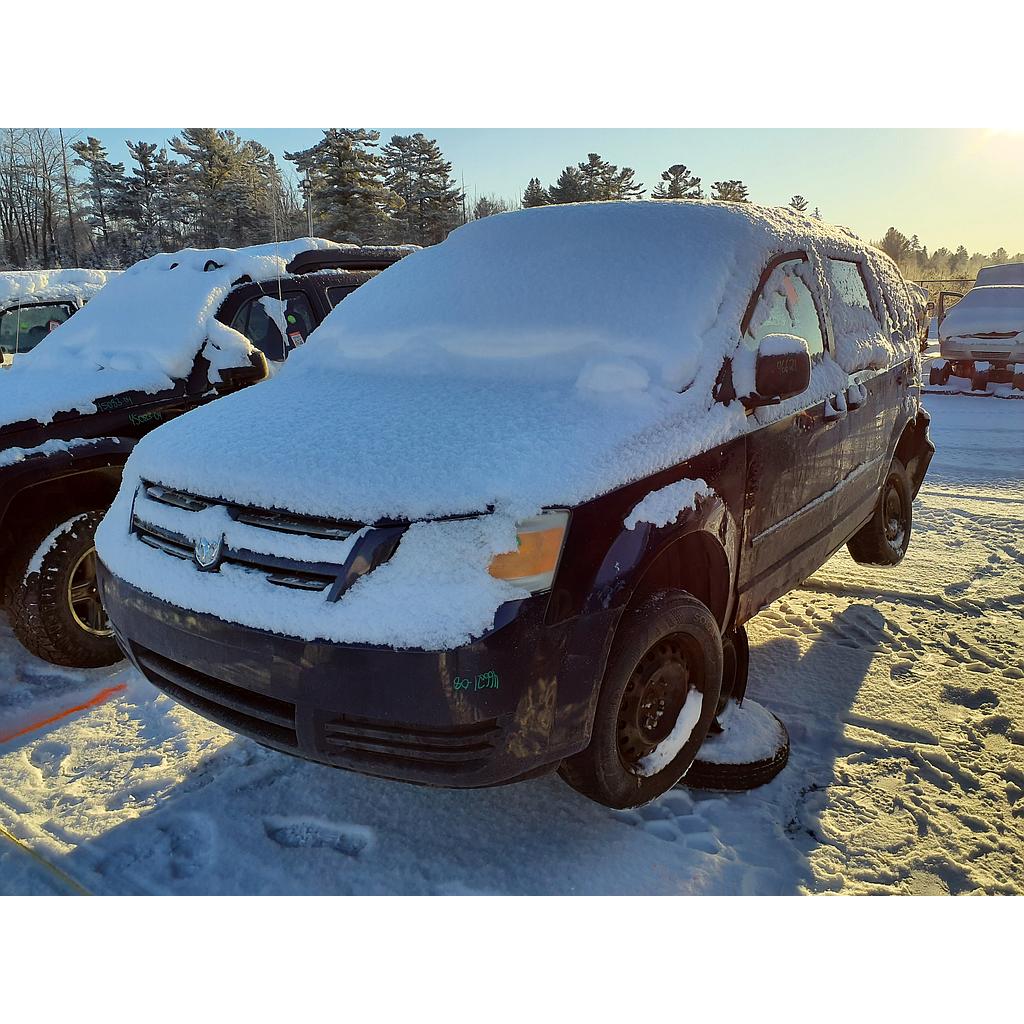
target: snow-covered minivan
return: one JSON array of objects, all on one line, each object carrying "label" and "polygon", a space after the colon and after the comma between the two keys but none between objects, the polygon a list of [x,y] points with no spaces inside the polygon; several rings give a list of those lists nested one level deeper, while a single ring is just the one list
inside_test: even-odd
[{"label": "snow-covered minivan", "polygon": [[35,348],[38,343],[85,305],[118,271],[82,269],[60,269],[56,270],[13,270],[0,272],[0,368],[6,368]]},{"label": "snow-covered minivan", "polygon": [[146,677],[189,708],[275,748],[359,772],[427,784],[472,788],[500,784],[558,768],[572,787],[608,806],[646,803],[679,781],[727,703],[742,698],[748,669],[744,622],[808,576],[844,543],[858,561],[881,565],[900,562],[911,538],[911,503],[934,452],[920,400],[915,315],[905,284],[890,259],[848,232],[787,210],[726,203],[671,201],[586,204],[537,208],[475,221],[364,286],[333,313],[272,381],[182,417],[142,439],[127,464],[120,493],[97,533],[102,595],[123,650]]}]

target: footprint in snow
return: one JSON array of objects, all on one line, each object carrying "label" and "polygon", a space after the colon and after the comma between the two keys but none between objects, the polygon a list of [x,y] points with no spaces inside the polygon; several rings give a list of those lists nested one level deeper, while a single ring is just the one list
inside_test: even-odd
[{"label": "footprint in snow", "polygon": [[264,826],[267,836],[279,845],[286,848],[328,848],[352,858],[358,858],[374,847],[376,840],[376,833],[371,827],[306,818],[273,817],[264,819]]},{"label": "footprint in snow", "polygon": [[70,753],[70,747],[65,743],[58,741],[46,741],[38,744],[33,748],[29,756],[29,760],[40,772],[43,777],[49,779],[58,775],[65,760]]},{"label": "footprint in snow", "polygon": [[987,687],[972,689],[967,687],[952,685],[945,685],[942,695],[944,700],[951,703],[955,703],[973,710],[992,709],[998,706],[1000,702],[997,694],[991,689]]}]

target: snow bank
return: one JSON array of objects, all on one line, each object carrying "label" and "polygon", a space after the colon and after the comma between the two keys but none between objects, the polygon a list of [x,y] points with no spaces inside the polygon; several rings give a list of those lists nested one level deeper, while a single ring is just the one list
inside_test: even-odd
[{"label": "snow bank", "polygon": [[624,522],[625,528],[633,530],[641,521],[661,528],[674,522],[685,509],[696,509],[698,497],[704,497],[714,493],[712,488],[702,479],[691,480],[684,479],[650,493],[636,505]]},{"label": "snow bank", "polygon": [[279,244],[270,244],[238,249],[187,250],[153,256],[112,279],[82,310],[43,340],[27,358],[19,359],[0,379],[0,425],[30,419],[47,422],[59,411],[94,412],[95,399],[127,391],[160,392],[187,376],[202,346],[213,370],[246,364],[251,347],[244,337],[215,320],[215,313],[235,282],[246,276],[255,281],[271,280],[284,273],[286,264],[299,252],[336,245],[325,240],[305,238]]},{"label": "snow bank", "polygon": [[1024,286],[1012,285],[988,285],[980,287],[975,286],[945,315],[939,327],[940,341],[981,334],[994,333],[1024,332]]},{"label": "snow bank", "polygon": [[33,303],[72,299],[82,303],[88,302],[110,280],[121,273],[121,271],[84,269],[58,269],[56,270],[10,271],[0,272],[0,310],[22,303]]},{"label": "snow bank", "polygon": [[[808,392],[747,418],[740,403],[716,404],[711,392],[726,357],[754,359],[739,337],[743,315],[768,259],[781,252],[807,251],[820,289],[828,295],[824,257],[865,258],[904,295],[903,320],[914,323],[909,298],[892,263],[843,230],[783,209],[703,202],[630,202],[548,207],[489,217],[459,229],[440,245],[411,254],[344,300],[272,380],[182,416],[144,438],[126,466],[121,497],[98,534],[101,555],[114,572],[142,588],[170,597],[168,570],[147,564],[127,531],[128,507],[140,477],[211,497],[369,523],[385,518],[420,520],[493,511],[506,524],[535,514],[544,507],[574,505],[670,466],[845,387],[848,372],[867,366],[883,351],[891,362],[911,356],[915,344],[890,342],[888,333],[849,339],[842,367],[827,356],[815,361]],[[425,634],[416,622],[447,615],[441,591],[377,570],[336,605],[312,617],[310,598],[280,594],[233,613],[226,590],[219,615],[278,631],[285,615],[305,637],[327,635],[407,646]],[[506,594],[489,584],[472,587],[482,604],[431,637],[448,646],[473,623],[487,623]],[[388,621],[354,620],[342,608],[376,587],[386,581],[395,597],[379,604]],[[473,544],[477,523],[450,523],[451,543]],[[401,550],[413,551],[423,533],[410,531]],[[484,572],[492,546],[474,562]],[[471,592],[459,589],[455,607]],[[200,600],[176,589],[179,599]]]}]

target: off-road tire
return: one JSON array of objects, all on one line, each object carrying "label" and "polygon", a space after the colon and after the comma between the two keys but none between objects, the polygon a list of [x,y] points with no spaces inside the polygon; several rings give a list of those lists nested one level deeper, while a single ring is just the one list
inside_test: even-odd
[{"label": "off-road tire", "polygon": [[[717,709],[723,664],[721,635],[713,615],[700,601],[683,591],[670,591],[653,595],[634,608],[626,611],[618,627],[601,686],[589,747],[563,762],[559,770],[564,780],[584,796],[611,808],[628,808],[646,804],[674,786],[690,766],[706,736]],[[629,768],[620,753],[621,712],[628,686],[647,659],[665,643],[681,645],[687,652],[687,689],[696,688],[702,695],[701,712],[687,742],[669,764],[651,776],[644,776]]]},{"label": "off-road tire", "polygon": [[[62,511],[60,520],[37,524],[12,551],[5,587],[5,600],[12,629],[25,648],[37,656],[54,664],[81,668],[111,665],[124,657],[113,636],[88,632],[76,619],[69,600],[69,579],[86,553],[93,548],[95,531],[106,510],[85,510],[74,516]],[[28,572],[34,559],[39,568]],[[36,557],[44,543],[49,549]]]},{"label": "off-road tire", "polygon": [[[882,485],[871,520],[847,542],[847,548],[852,558],[858,563],[874,565],[896,565],[902,560],[909,545],[912,529],[912,485],[906,469],[901,461],[894,457]],[[893,536],[893,507],[892,502],[894,497],[898,498],[900,506],[897,515],[897,534]]]},{"label": "off-road tire", "polygon": [[744,791],[764,785],[776,777],[787,764],[790,750],[789,734],[783,723],[773,714],[781,730],[782,739],[778,748],[768,757],[744,764],[721,764],[697,759],[679,784],[690,788],[717,791]]}]

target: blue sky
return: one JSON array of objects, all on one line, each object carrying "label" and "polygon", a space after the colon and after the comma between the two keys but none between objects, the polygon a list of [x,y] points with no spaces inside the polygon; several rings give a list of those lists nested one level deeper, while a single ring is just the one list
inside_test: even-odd
[{"label": "blue sky", "polygon": [[[930,246],[965,244],[970,251],[991,252],[1002,244],[1011,254],[1024,249],[1024,132],[954,129],[438,129],[426,128],[379,128],[383,141],[393,134],[422,131],[437,140],[469,194],[494,194],[509,198],[519,196],[532,175],[548,185],[566,164],[585,160],[587,152],[598,152],[613,163],[632,166],[649,189],[666,166],[683,162],[709,186],[713,180],[740,178],[747,184],[754,202],[785,204],[795,192],[804,195],[828,220],[848,226],[865,238],[878,239],[891,223]],[[115,160],[129,161],[124,139],[163,143],[179,129],[68,129],[101,138]],[[235,130],[264,142],[284,163],[283,152],[308,147],[320,137],[319,129],[240,129]]]}]

